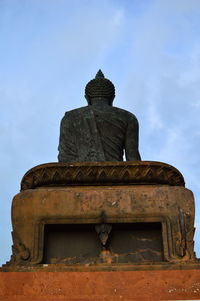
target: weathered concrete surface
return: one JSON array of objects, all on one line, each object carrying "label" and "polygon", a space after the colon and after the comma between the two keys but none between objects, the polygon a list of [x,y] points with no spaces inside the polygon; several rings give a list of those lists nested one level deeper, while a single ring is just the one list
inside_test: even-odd
[{"label": "weathered concrete surface", "polygon": [[[194,201],[192,192],[185,188],[180,186],[156,185],[131,185],[129,186],[110,186],[94,187],[90,186],[80,187],[53,187],[32,189],[23,191],[13,199],[12,212],[12,221],[14,233],[14,250],[19,258],[17,265],[32,264],[37,264],[41,263],[43,257],[44,229],[44,224],[73,224],[102,223],[102,211],[106,217],[106,222],[113,223],[162,222],[162,229],[164,256],[165,260],[169,262],[193,260],[193,245]],[[180,212],[184,212],[184,229],[181,228],[180,217]]]},{"label": "weathered concrete surface", "polygon": [[[97,265],[99,271],[99,264],[132,264],[143,263],[148,265],[163,263],[196,263],[193,238],[194,234],[194,200],[192,192],[184,187],[184,180],[180,172],[173,167],[165,163],[144,161],[136,162],[86,162],[73,164],[61,163],[52,163],[36,166],[24,175],[21,186],[22,191],[14,197],[12,204],[13,243],[11,260],[4,266],[4,270],[16,272],[18,266],[35,267],[40,264],[82,264]],[[102,229],[110,227],[110,232],[96,231],[99,223]],[[106,243],[102,242],[106,237]]]},{"label": "weathered concrete surface", "polygon": [[40,272],[28,273],[24,272],[18,273],[14,272],[0,273],[0,300],[5,301],[36,301],[40,300],[45,301],[49,300],[54,301],[60,300],[75,301],[110,301],[162,300],[196,300],[200,299],[200,274],[199,270],[180,271],[174,270],[172,271],[140,271],[96,272]]}]

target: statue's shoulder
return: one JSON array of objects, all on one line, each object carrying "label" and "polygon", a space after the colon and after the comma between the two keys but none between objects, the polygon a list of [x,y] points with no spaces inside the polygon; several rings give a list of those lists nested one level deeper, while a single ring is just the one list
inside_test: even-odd
[{"label": "statue's shoulder", "polygon": [[73,121],[78,120],[76,119],[80,117],[78,116],[85,114],[83,115],[87,114],[88,107],[86,106],[87,107],[82,107],[68,111],[66,111],[61,121],[61,128],[62,126],[64,127],[69,125],[67,124],[71,124]]},{"label": "statue's shoulder", "polygon": [[126,110],[116,107],[112,107],[116,113],[121,114],[121,117],[122,115],[125,119],[129,120],[133,120],[137,121],[137,120],[136,116],[132,113]]},{"label": "statue's shoulder", "polygon": [[83,106],[85,107],[82,107],[68,111],[66,111],[64,117],[65,117],[69,118],[75,116],[73,115],[77,115],[79,113],[83,113],[88,111],[88,106]]}]

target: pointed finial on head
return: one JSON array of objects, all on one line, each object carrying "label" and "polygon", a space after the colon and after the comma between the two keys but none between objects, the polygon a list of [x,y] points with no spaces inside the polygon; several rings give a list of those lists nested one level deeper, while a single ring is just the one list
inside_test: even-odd
[{"label": "pointed finial on head", "polygon": [[104,79],[105,78],[103,73],[100,68],[95,77],[95,79]]},{"label": "pointed finial on head", "polygon": [[105,78],[103,73],[100,68],[99,71],[97,73],[95,78],[88,82],[88,83],[85,88],[85,96],[87,100],[89,105],[91,105],[91,99],[98,98],[100,99],[105,98],[109,100],[109,103],[111,106],[115,96],[115,88],[112,82],[106,78]]}]

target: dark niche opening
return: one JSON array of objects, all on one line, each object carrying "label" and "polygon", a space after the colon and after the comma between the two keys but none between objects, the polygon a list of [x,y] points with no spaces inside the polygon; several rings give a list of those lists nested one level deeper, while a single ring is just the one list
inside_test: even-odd
[{"label": "dark niche opening", "polygon": [[97,258],[101,250],[101,244],[99,240],[93,224],[46,224],[44,231],[44,256],[43,263],[67,263],[71,264],[88,262],[92,258]]},{"label": "dark niche opening", "polygon": [[149,261],[156,262],[160,262],[164,260],[163,244],[162,233],[162,224],[157,222],[153,223],[149,223],[135,223],[127,224],[129,223],[119,224],[113,224],[113,229],[111,233],[110,240],[110,249],[112,254],[118,254],[118,260],[120,263],[133,262],[144,262]]},{"label": "dark niche opening", "polygon": [[92,264],[99,263],[131,263],[160,262],[164,260],[163,251],[162,228],[162,223],[155,223],[120,223],[110,224],[112,227],[106,245],[103,245],[95,228],[96,224],[46,224],[44,230],[44,250],[43,263],[87,264],[88,263]]}]

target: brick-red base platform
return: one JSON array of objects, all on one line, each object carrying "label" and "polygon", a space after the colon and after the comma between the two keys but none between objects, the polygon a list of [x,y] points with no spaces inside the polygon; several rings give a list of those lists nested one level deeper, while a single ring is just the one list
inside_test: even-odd
[{"label": "brick-red base platform", "polygon": [[68,301],[108,301],[164,300],[196,300],[200,299],[200,270],[162,270],[158,271],[120,271],[82,272],[0,272],[0,300],[5,301],[55,301],[63,300]]}]

